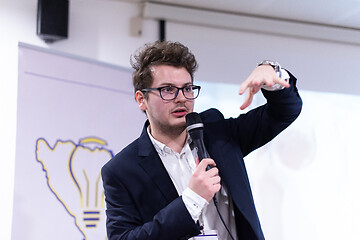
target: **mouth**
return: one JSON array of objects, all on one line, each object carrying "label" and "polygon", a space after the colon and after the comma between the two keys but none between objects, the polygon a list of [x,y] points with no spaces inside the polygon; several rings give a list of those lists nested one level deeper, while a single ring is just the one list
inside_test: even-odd
[{"label": "mouth", "polygon": [[185,108],[176,108],[173,112],[172,110],[172,114],[177,117],[182,117],[186,115],[187,113],[187,109]]}]

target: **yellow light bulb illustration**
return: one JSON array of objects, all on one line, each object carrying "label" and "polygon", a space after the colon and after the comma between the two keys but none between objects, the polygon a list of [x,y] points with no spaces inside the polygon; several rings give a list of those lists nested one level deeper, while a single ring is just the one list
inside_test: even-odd
[{"label": "yellow light bulb illustration", "polygon": [[47,182],[51,191],[74,219],[76,227],[82,234],[86,240],[91,240],[106,239],[104,194],[100,172],[101,168],[112,156],[112,152],[103,147],[107,144],[104,140],[94,137],[80,139],[78,145],[71,141],[64,141],[58,140],[53,148],[50,147],[46,140],[42,138],[37,140],[36,149],[37,160],[42,164],[43,170],[46,174]]}]

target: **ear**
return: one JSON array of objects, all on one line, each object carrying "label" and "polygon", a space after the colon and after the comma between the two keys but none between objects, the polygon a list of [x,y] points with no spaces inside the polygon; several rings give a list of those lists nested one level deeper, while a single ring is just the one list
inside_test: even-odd
[{"label": "ear", "polygon": [[144,93],[138,90],[137,92],[136,90],[135,97],[135,98],[140,109],[140,110],[145,111],[146,111],[147,108],[146,101],[144,94]]}]

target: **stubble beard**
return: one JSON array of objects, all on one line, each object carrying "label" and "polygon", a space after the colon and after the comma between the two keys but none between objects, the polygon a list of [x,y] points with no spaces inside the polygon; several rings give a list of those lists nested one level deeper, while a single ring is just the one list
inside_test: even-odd
[{"label": "stubble beard", "polygon": [[160,130],[164,136],[165,135],[166,135],[173,138],[177,137],[183,133],[186,129],[186,123],[184,120],[184,123],[176,125],[160,125]]},{"label": "stubble beard", "polygon": [[[163,122],[159,119],[153,118],[156,122],[153,123],[157,126],[157,128],[158,132],[162,135],[173,139],[179,137],[185,130],[186,132],[186,123],[185,116],[173,119],[172,118],[172,117],[169,118],[171,122]],[[170,115],[177,108],[181,107],[185,108],[188,113],[189,111],[189,107],[184,104],[178,104],[178,105],[172,108],[169,112]],[[174,121],[176,122],[174,124],[173,120]]]}]

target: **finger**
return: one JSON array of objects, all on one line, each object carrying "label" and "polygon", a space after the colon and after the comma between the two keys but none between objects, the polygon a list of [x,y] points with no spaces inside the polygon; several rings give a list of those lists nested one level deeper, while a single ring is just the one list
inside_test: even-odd
[{"label": "finger", "polygon": [[240,108],[242,110],[243,110],[248,107],[251,103],[252,102],[254,93],[253,94],[250,88],[247,92],[246,98],[245,99],[243,103]]},{"label": "finger", "polygon": [[247,79],[241,86],[239,90],[239,95],[241,95],[248,89],[260,87],[263,83],[265,81],[261,78],[255,78],[253,79]]},{"label": "finger", "polygon": [[206,171],[206,175],[211,178],[214,177],[218,176],[219,170],[218,172],[218,168],[214,167],[212,167],[212,168]]},{"label": "finger", "polygon": [[221,179],[222,178],[218,177],[215,179],[214,177],[213,181],[214,179],[212,186],[214,192],[218,192],[221,188],[221,183],[220,185]]},{"label": "finger", "polygon": [[198,157],[196,157],[195,161],[196,159],[196,166],[198,166],[200,162]]},{"label": "finger", "polygon": [[275,82],[285,87],[285,88],[289,88],[290,87],[290,83],[284,79],[283,79],[279,77],[275,79]]},{"label": "finger", "polygon": [[263,82],[262,84],[266,86],[271,87],[276,83],[278,77],[276,75],[272,76],[274,75],[269,75],[263,78]]},{"label": "finger", "polygon": [[211,179],[212,180],[212,184],[215,185],[220,184],[221,180],[221,177],[220,176],[216,176]]},{"label": "finger", "polygon": [[207,166],[209,165],[214,166],[216,166],[216,164],[214,160],[210,158],[206,158],[202,160],[201,160],[198,165],[197,168],[202,171],[206,171]]},{"label": "finger", "polygon": [[248,89],[251,82],[251,81],[248,77],[241,85],[239,91],[239,95],[241,95]]},{"label": "finger", "polygon": [[214,192],[216,192],[220,191],[221,187],[221,184],[215,184],[217,185],[213,185]]},{"label": "finger", "polygon": [[272,71],[271,75],[267,76],[265,79],[265,84],[270,87],[271,87],[275,84],[278,84],[283,86],[287,88],[291,86],[290,85],[286,80],[281,78],[277,73]]},{"label": "finger", "polygon": [[249,106],[252,103],[253,97],[261,88],[261,85],[257,84],[255,85],[250,88],[249,89],[247,98],[245,99],[245,103],[240,107],[241,109],[242,110]]}]

